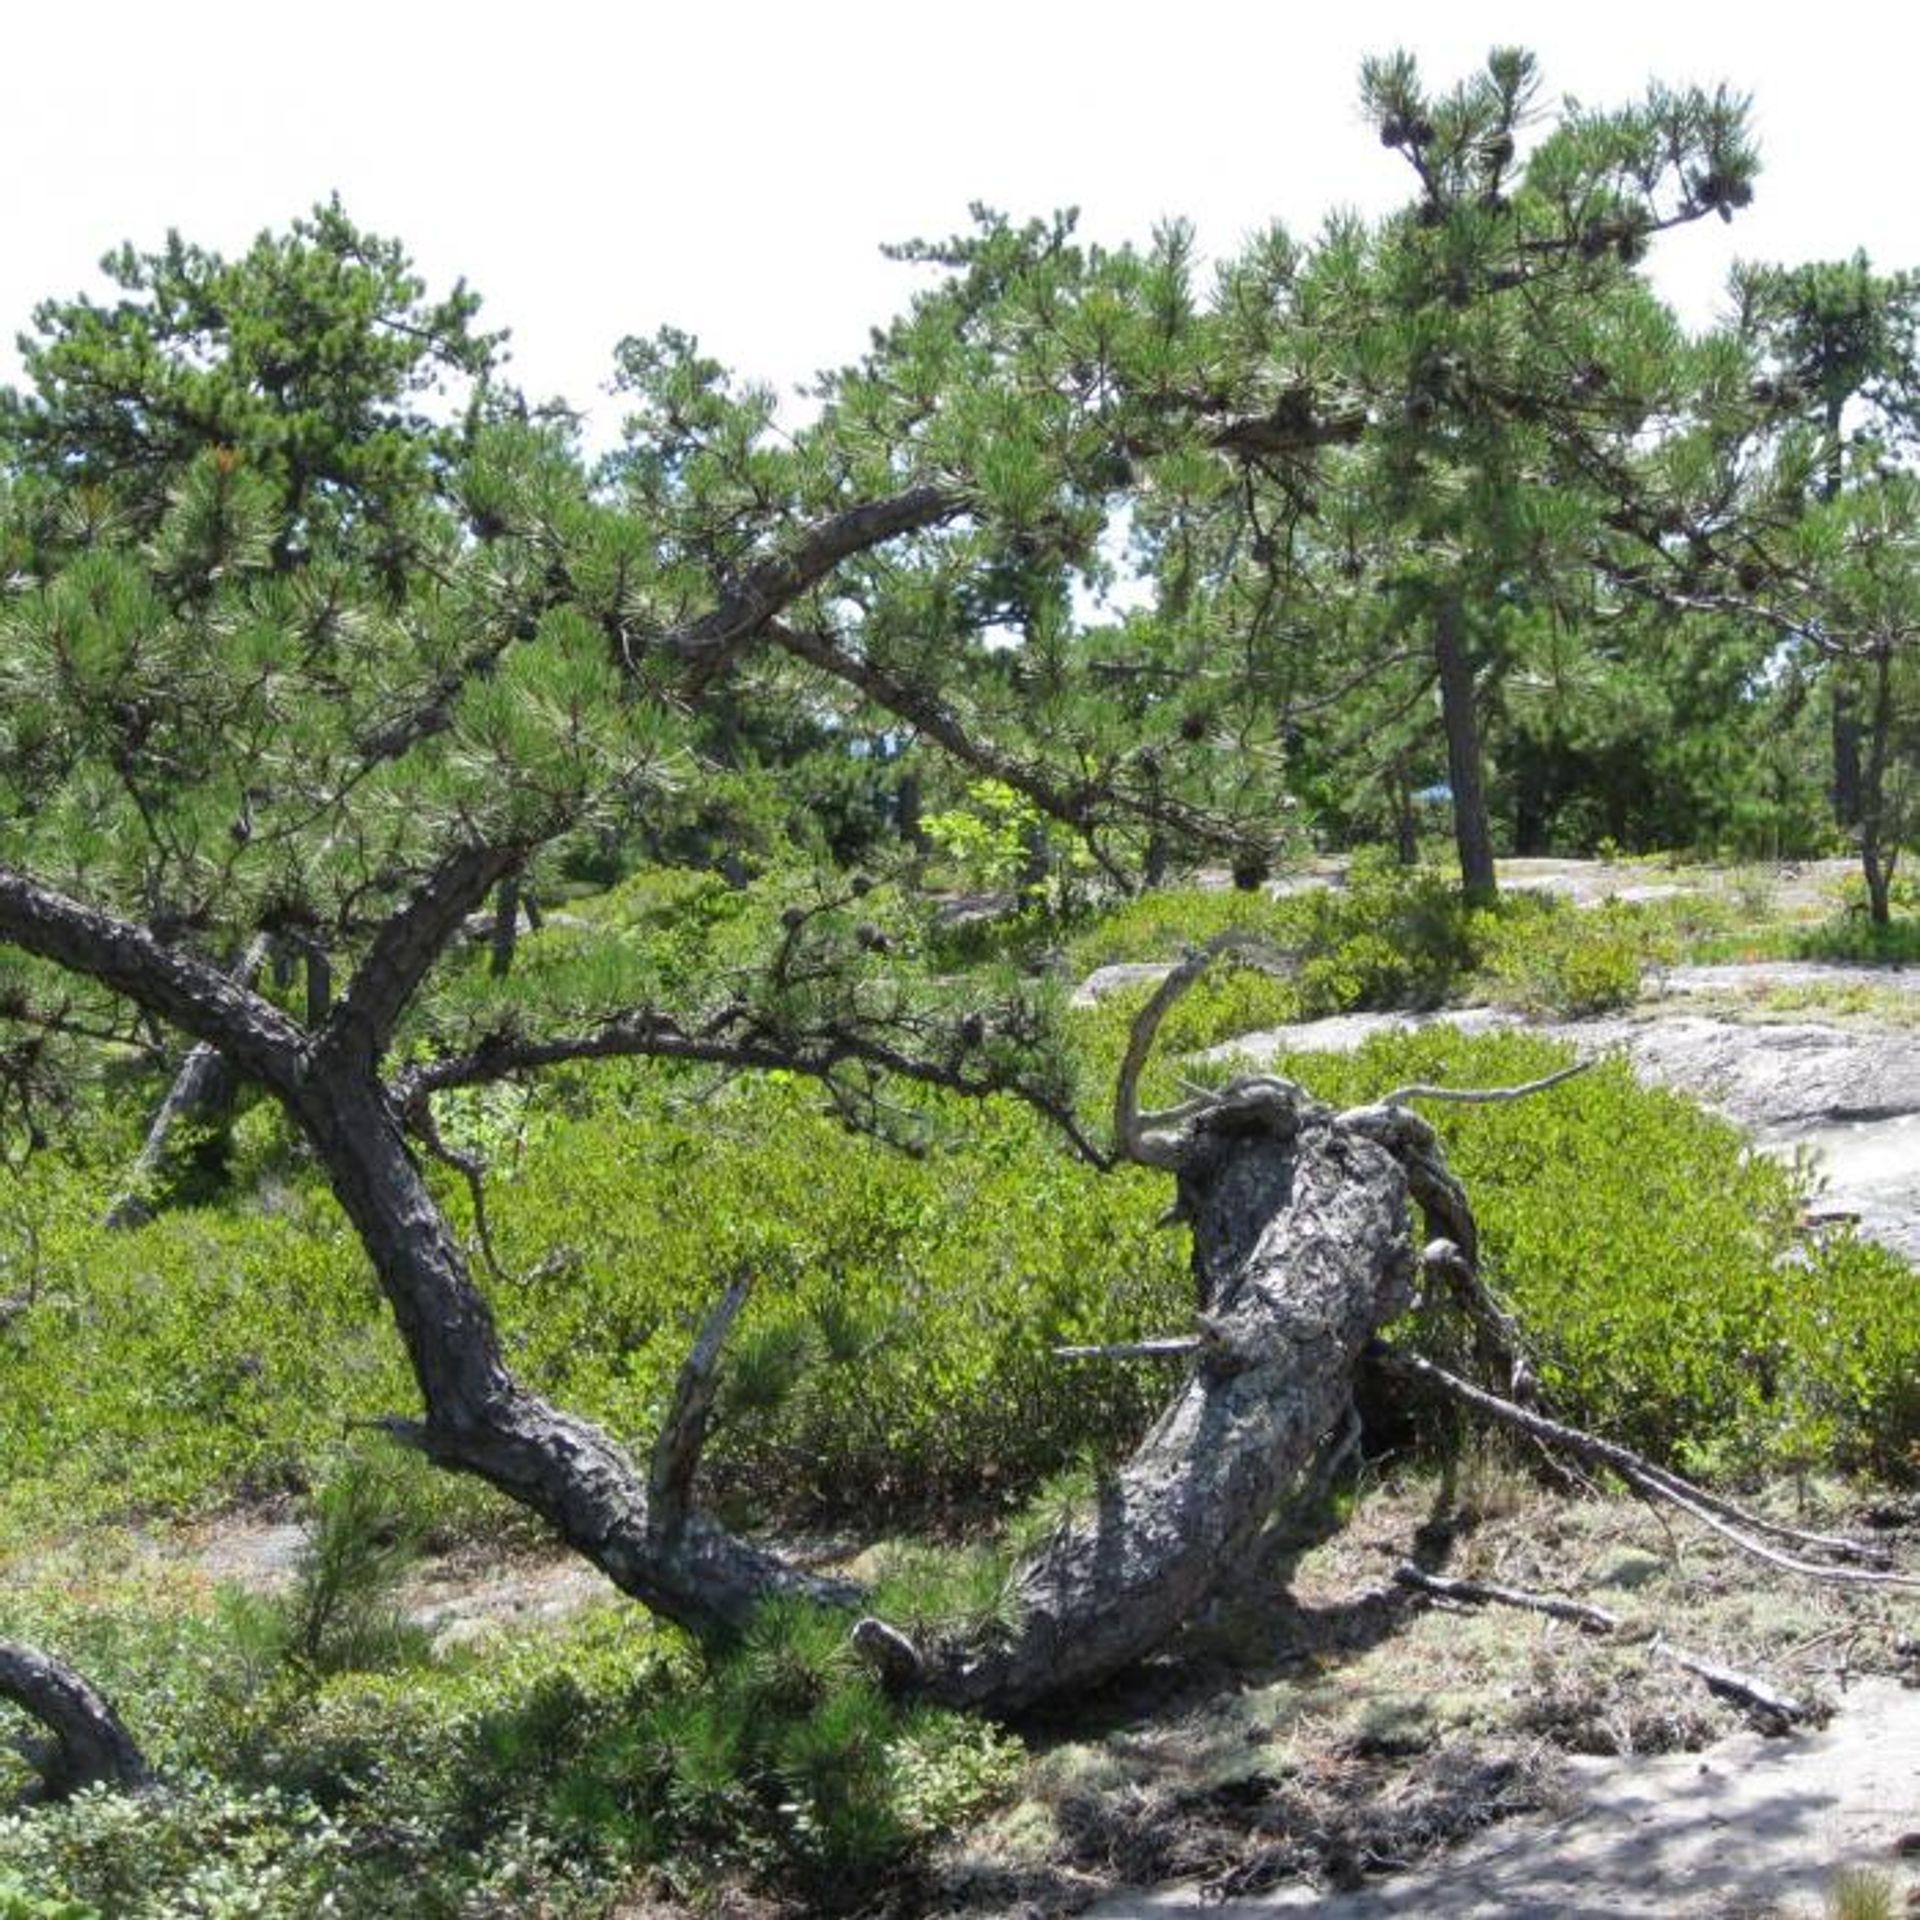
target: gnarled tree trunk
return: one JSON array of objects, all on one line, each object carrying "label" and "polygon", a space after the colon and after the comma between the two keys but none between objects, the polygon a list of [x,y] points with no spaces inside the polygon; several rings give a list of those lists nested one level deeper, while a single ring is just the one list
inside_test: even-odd
[{"label": "gnarled tree trunk", "polygon": [[50,1798],[61,1798],[88,1785],[103,1784],[134,1790],[148,1785],[151,1777],[137,1744],[109,1703],[79,1674],[49,1655],[18,1643],[0,1640],[0,1697],[11,1700],[47,1729],[52,1739],[29,1753]]},{"label": "gnarled tree trunk", "polygon": [[1351,1404],[1355,1363],[1377,1331],[1411,1304],[1415,1261],[1407,1230],[1408,1181],[1396,1156],[1289,1083],[1262,1078],[1237,1083],[1175,1135],[1155,1141],[1155,1157],[1177,1171],[1203,1309],[1192,1371],[1123,1470],[1101,1490],[1092,1513],[1063,1527],[1014,1577],[1019,1626],[1004,1646],[927,1658],[909,1682],[946,1701],[1003,1711],[1099,1681],[1160,1646],[1244,1565],[1262,1530]]}]

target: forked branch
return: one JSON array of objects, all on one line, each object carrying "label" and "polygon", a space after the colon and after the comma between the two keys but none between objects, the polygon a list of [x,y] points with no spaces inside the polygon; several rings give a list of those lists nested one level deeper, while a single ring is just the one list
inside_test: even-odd
[{"label": "forked branch", "polygon": [[1169,1133],[1213,1103],[1211,1095],[1202,1095],[1174,1109],[1141,1114],[1138,1104],[1139,1085],[1164,1021],[1178,1000],[1196,984],[1216,959],[1231,952],[1247,963],[1285,978],[1293,972],[1294,961],[1244,929],[1230,929],[1190,952],[1160,983],[1135,1016],[1116,1082],[1113,1129],[1118,1156],[1152,1166],[1170,1167],[1178,1150]]}]

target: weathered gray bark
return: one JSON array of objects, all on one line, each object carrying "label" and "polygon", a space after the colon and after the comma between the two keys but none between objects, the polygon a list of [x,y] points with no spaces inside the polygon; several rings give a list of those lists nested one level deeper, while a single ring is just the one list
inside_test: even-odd
[{"label": "weathered gray bark", "polygon": [[[104,1216],[106,1226],[117,1231],[139,1226],[154,1218],[153,1197],[175,1160],[177,1137],[189,1126],[224,1129],[231,1117],[238,1086],[235,1073],[217,1048],[202,1042],[189,1051],[159,1107],[123,1189]],[[264,934],[251,941],[233,974],[242,987],[252,988],[272,952],[272,941]]]},{"label": "weathered gray bark", "polygon": [[1123,1470],[1102,1489],[1092,1514],[1061,1529],[1014,1577],[1019,1626],[1001,1647],[928,1653],[917,1672],[898,1638],[869,1628],[864,1639],[910,1684],[948,1702],[1008,1710],[1101,1680],[1161,1645],[1244,1565],[1269,1520],[1350,1406],[1355,1361],[1376,1332],[1410,1304],[1415,1263],[1406,1227],[1408,1181],[1395,1155],[1288,1083],[1261,1079],[1233,1086],[1177,1133],[1154,1139],[1155,1158],[1178,1172],[1182,1211],[1192,1224],[1202,1332],[1193,1370]]},{"label": "weathered gray bark", "polygon": [[49,1731],[51,1742],[34,1748],[29,1756],[41,1775],[46,1795],[59,1799],[88,1785],[103,1784],[134,1791],[150,1783],[151,1775],[136,1743],[109,1703],[79,1674],[49,1655],[18,1643],[0,1640],[0,1697],[14,1702]]}]

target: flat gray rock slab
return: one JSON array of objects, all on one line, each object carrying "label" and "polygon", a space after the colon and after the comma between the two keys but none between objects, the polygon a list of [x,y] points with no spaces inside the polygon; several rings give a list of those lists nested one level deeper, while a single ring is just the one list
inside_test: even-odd
[{"label": "flat gray rock slab", "polygon": [[1078,1008],[1094,1006],[1113,994],[1142,984],[1156,984],[1173,971],[1172,963],[1116,963],[1093,970],[1072,993],[1069,1005]]},{"label": "flat gray rock slab", "polygon": [[1091,1910],[1109,1920],[1202,1913],[1230,1920],[1308,1909],[1327,1920],[1614,1920],[1615,1915],[1664,1920],[1734,1920],[1735,1915],[1823,1916],[1835,1874],[1848,1865],[1886,1870],[1900,1911],[1905,1874],[1894,1855],[1898,1843],[1920,1825],[1920,1693],[1887,1678],[1856,1682],[1827,1728],[1776,1740],[1743,1734],[1697,1754],[1575,1761],[1568,1811],[1497,1825],[1432,1866],[1344,1895],[1291,1887],[1249,1900],[1208,1901],[1194,1888],[1116,1895]]}]

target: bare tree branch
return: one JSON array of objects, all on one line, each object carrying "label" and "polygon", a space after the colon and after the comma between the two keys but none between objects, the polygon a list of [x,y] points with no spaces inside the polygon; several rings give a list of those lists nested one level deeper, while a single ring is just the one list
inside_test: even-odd
[{"label": "bare tree branch", "polygon": [[648,1524],[663,1538],[673,1538],[684,1530],[694,1478],[707,1437],[720,1376],[719,1362],[726,1337],[752,1291],[753,1277],[745,1271],[737,1274],[711,1312],[678,1375],[673,1397],[652,1451],[648,1487]]},{"label": "bare tree branch", "polygon": [[403,1109],[431,1093],[497,1081],[518,1074],[573,1062],[621,1058],[659,1058],[740,1070],[785,1071],[825,1080],[853,1064],[971,1097],[1005,1094],[1032,1107],[1061,1131],[1079,1155],[1101,1171],[1110,1168],[1115,1157],[1092,1140],[1066,1100],[994,1067],[983,1056],[978,1066],[927,1057],[854,1029],[829,1026],[809,1035],[782,1036],[745,1031],[729,1034],[724,1026],[690,1032],[673,1017],[648,1008],[625,1011],[587,1032],[536,1039],[496,1039],[470,1051],[409,1068],[392,1084],[391,1095]]},{"label": "bare tree branch", "polygon": [[[1757,1516],[1670,1473],[1627,1448],[1518,1405],[1462,1379],[1414,1352],[1377,1345],[1371,1357],[1387,1374],[1420,1381],[1493,1420],[1591,1464],[1610,1469],[1649,1498],[1678,1508],[1750,1556],[1779,1569],[1824,1582],[1920,1590],[1920,1577],[1888,1569],[1885,1551],[1868,1543],[1790,1528]],[[1780,1551],[1765,1544],[1762,1534],[1851,1564],[1831,1564]]]},{"label": "bare tree branch", "polygon": [[1222,954],[1236,953],[1249,963],[1284,977],[1294,970],[1291,960],[1245,930],[1229,929],[1190,953],[1163,979],[1132,1021],[1126,1050],[1116,1080],[1113,1123],[1116,1151],[1121,1157],[1156,1166],[1167,1164],[1166,1150],[1147,1131],[1165,1132],[1209,1105],[1212,1096],[1204,1095],[1175,1109],[1143,1115],[1138,1110],[1138,1086],[1160,1028],[1172,1007]]},{"label": "bare tree branch", "polygon": [[296,1075],[304,1035],[271,1003],[215,965],[170,946],[148,930],[74,900],[18,871],[0,868],[0,939],[111,989],[194,1038],[217,1048],[245,1073],[276,1089],[286,1090]]},{"label": "bare tree branch", "polygon": [[723,594],[717,607],[699,618],[666,634],[662,646],[709,673],[791,604],[824,580],[839,563],[905,533],[922,530],[958,516],[967,508],[962,496],[945,489],[924,485],[884,499],[858,504],[807,526],[791,549],[755,564]]},{"label": "bare tree branch", "polygon": [[[221,1116],[230,1111],[233,1093],[232,1071],[219,1049],[202,1040],[193,1047],[172,1082],[129,1173],[125,1187],[105,1213],[105,1225],[115,1230],[139,1226],[154,1217],[148,1192],[163,1171],[174,1131],[190,1116]],[[239,985],[251,989],[271,954],[272,935],[256,934],[233,971]]]},{"label": "bare tree branch", "polygon": [[1597,1063],[1590,1057],[1532,1081],[1501,1088],[1472,1089],[1423,1084],[1414,1084],[1395,1089],[1377,1103],[1382,1106],[1406,1106],[1417,1099],[1462,1104],[1497,1104],[1528,1097],[1552,1088],[1589,1070]]},{"label": "bare tree branch", "polygon": [[1198,1351],[1202,1344],[1199,1336],[1169,1336],[1105,1345],[1070,1345],[1051,1349],[1054,1358],[1073,1360],[1183,1359]]},{"label": "bare tree branch", "polygon": [[1747,1675],[1678,1648],[1661,1637],[1654,1642],[1652,1651],[1700,1678],[1715,1696],[1726,1700],[1754,1716],[1763,1731],[1778,1734],[1815,1717],[1815,1709],[1751,1675]]},{"label": "bare tree branch", "polygon": [[1618,1627],[1618,1617],[1606,1609],[1564,1598],[1501,1585],[1435,1575],[1407,1562],[1396,1567],[1392,1576],[1397,1584],[1435,1597],[1470,1605],[1494,1604],[1533,1611],[1573,1624],[1590,1633],[1609,1634]]}]

